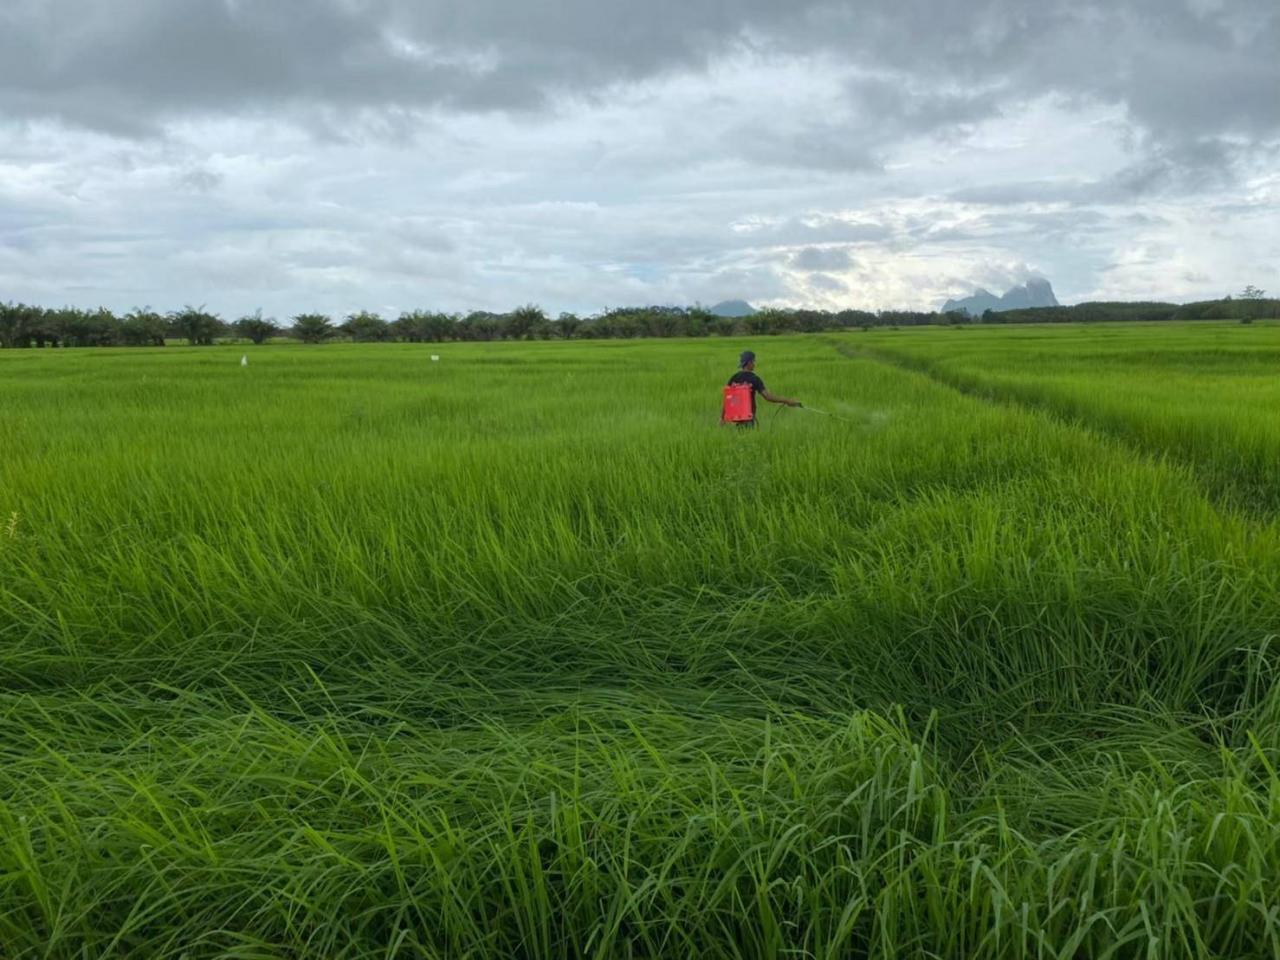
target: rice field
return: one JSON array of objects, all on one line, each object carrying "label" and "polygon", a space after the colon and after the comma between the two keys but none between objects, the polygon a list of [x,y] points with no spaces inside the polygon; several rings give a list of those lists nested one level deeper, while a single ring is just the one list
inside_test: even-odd
[{"label": "rice field", "polygon": [[[1274,324],[921,329],[756,340],[298,346],[237,347],[0,352],[0,957],[705,957],[1265,957],[1280,954],[1280,503],[1273,476],[1280,450],[1280,338]],[[719,389],[748,345],[768,386],[825,412],[769,408],[755,432],[717,426]]]}]

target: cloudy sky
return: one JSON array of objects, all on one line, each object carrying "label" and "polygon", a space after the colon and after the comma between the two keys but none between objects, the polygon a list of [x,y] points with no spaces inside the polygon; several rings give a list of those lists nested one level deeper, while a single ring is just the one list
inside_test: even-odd
[{"label": "cloudy sky", "polygon": [[1097,298],[1186,300],[1235,293],[1248,283],[1280,291],[1280,4],[1275,0],[737,0],[0,0],[0,300],[166,309],[193,302],[232,316],[258,308],[282,318],[305,310],[502,309],[532,301],[551,311],[743,298],[758,304],[935,308],[945,298],[1045,275],[1065,303]]}]

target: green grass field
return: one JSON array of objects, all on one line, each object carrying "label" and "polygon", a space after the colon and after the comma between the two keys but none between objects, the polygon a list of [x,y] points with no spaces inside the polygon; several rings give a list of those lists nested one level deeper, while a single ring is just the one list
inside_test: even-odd
[{"label": "green grass field", "polygon": [[[1280,337],[1274,325],[922,329],[759,340],[0,351],[0,957],[1266,957],[1280,952],[1280,500]],[[719,388],[749,344],[770,387],[834,414],[770,409],[756,432],[717,427]]]}]

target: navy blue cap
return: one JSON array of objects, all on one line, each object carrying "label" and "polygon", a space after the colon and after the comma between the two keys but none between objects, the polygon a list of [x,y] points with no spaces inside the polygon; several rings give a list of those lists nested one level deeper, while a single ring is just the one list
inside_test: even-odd
[{"label": "navy blue cap", "polygon": [[752,350],[745,350],[740,355],[739,367],[745,367],[748,363],[755,362],[756,356]]}]

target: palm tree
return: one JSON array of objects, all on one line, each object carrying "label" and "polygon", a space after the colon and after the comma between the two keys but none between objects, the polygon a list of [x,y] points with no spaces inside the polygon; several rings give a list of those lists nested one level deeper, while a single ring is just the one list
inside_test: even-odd
[{"label": "palm tree", "polygon": [[305,343],[320,343],[331,338],[336,334],[336,330],[328,316],[316,313],[306,313],[295,316],[292,321],[291,334]]}]

